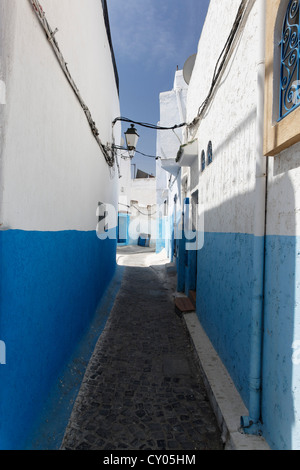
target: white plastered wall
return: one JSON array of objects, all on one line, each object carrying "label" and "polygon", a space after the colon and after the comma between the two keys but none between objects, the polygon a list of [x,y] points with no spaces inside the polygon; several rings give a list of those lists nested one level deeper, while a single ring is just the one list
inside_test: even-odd
[{"label": "white plastered wall", "polygon": [[[3,132],[1,142],[1,183],[0,222],[4,228],[28,230],[92,230],[96,228],[96,210],[98,201],[117,205],[118,169],[110,170],[94,137],[78,101],[61,69],[29,0],[1,0],[1,29],[6,42],[1,49],[0,76],[7,83],[6,102],[1,115]],[[112,120],[120,114],[119,103],[110,50],[103,18],[101,1],[97,0],[42,0],[41,4],[52,29],[59,28],[55,36],[73,78],[96,124],[103,145],[112,141]],[[116,124],[114,132],[118,144],[120,126]]]},{"label": "white plastered wall", "polygon": [[157,215],[156,194],[156,178],[138,178],[131,181],[131,200],[130,205],[131,219],[130,234],[131,238],[136,238],[140,233],[151,234],[151,241],[155,241],[156,235],[156,219]]},{"label": "white plastered wall", "polygon": [[[176,124],[180,124],[186,121],[186,103],[188,90],[188,86],[184,80],[182,69],[175,72],[173,90],[160,93],[160,126],[172,127]],[[162,167],[159,160],[156,168],[157,176],[158,202],[159,207],[163,206],[165,200],[168,200],[168,215],[172,217],[174,210],[174,196],[180,192],[180,167],[176,168],[175,165],[172,173],[165,171]],[[158,131],[157,142],[157,153],[163,159],[175,159],[179,150],[180,145],[185,144],[185,127],[171,131]]]},{"label": "white plastered wall", "polygon": [[[198,175],[199,204],[204,204],[205,214],[205,231],[216,232],[230,232],[253,233],[253,193],[255,185],[255,125],[257,92],[256,88],[257,10],[254,4],[228,64],[221,78],[213,98],[204,115],[199,126],[190,133],[189,140],[198,137],[198,160],[192,168],[192,175]],[[197,57],[188,92],[187,107],[187,121],[191,122],[197,114],[199,107],[205,99],[208,93],[217,59],[223,48],[232,27],[240,2],[239,0],[211,0],[206,20],[200,40]],[[207,158],[205,171],[201,173],[201,153],[203,149],[207,157],[207,144],[212,140],[213,152],[213,163],[207,167]],[[192,182],[193,190],[197,186]]]}]

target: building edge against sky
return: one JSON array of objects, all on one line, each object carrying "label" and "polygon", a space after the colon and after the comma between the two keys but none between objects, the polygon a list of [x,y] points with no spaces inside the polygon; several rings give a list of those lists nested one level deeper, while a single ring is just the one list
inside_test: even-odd
[{"label": "building edge against sky", "polygon": [[[180,143],[184,143],[185,135],[181,128],[173,131],[158,131],[157,136],[157,155],[162,156],[156,161],[157,199],[157,203],[158,207],[162,208],[157,219],[157,238],[156,249],[158,253],[164,248],[168,256],[172,261],[178,247],[178,241],[175,240],[175,234],[174,227],[180,222],[182,210],[181,185],[182,172],[181,168],[175,161]],[[182,70],[177,70],[174,79],[173,90],[160,93],[160,120],[159,125],[169,127],[186,121],[186,109],[187,91],[188,87],[184,80]]]},{"label": "building edge against sky", "polygon": [[[276,89],[270,92],[269,82],[277,84],[279,80],[269,80],[269,73],[280,74],[277,60],[266,55],[266,75],[264,67],[264,46],[273,53],[274,37],[280,41],[285,15],[293,3],[285,0],[276,2],[276,12],[265,15],[266,1],[211,0],[206,20],[199,43],[196,61],[188,90],[186,123],[192,122],[208,94],[217,60],[233,27],[239,7],[245,7],[231,48],[204,113],[196,126],[191,126],[183,144],[191,143],[178,155],[180,142],[175,150],[170,142],[169,162],[165,162],[166,175],[161,163],[157,164],[158,193],[163,200],[172,200],[168,218],[159,222],[168,224],[169,233],[157,249],[171,244],[170,259],[176,259],[179,281],[178,290],[187,293],[192,288],[195,258],[191,259],[184,243],[172,244],[173,221],[184,212],[193,220],[193,202],[204,208],[204,244],[196,255],[196,283],[197,315],[200,322],[234,382],[249,412],[249,416],[242,416],[237,428],[242,424],[246,433],[262,433],[272,449],[300,449],[299,389],[300,375],[297,353],[299,346],[299,202],[299,145],[297,137],[280,153],[268,158],[263,155],[264,138],[267,134],[269,126],[278,126],[275,119],[270,124],[266,115],[263,129],[264,102],[277,99]],[[181,201],[180,215],[175,216],[174,197],[168,186],[178,171],[181,185],[175,188]],[[191,148],[196,140],[197,148],[192,159],[187,154],[186,148]],[[174,101],[166,112],[171,120],[177,117],[172,110]],[[162,135],[158,132],[158,149],[162,148]],[[282,140],[285,124],[278,131]],[[212,35],[211,31],[218,31],[218,40]],[[185,208],[183,204],[186,199],[190,204]]]},{"label": "building edge against sky", "polygon": [[[6,364],[1,368],[0,415],[0,444],[2,449],[22,449],[33,422],[37,419],[49,392],[95,314],[97,306],[115,272],[116,239],[99,240],[96,233],[96,213],[99,202],[109,203],[117,207],[118,175],[116,168],[109,167],[87,121],[86,116],[58,62],[30,1],[0,0],[1,39],[0,48],[1,80],[6,86],[5,104],[0,105],[1,125],[0,239],[1,249],[1,309],[0,322],[1,340],[6,344]],[[76,85],[89,108],[99,132],[99,137],[104,144],[112,142],[112,120],[120,115],[117,76],[111,45],[104,1],[92,0],[87,8],[82,8],[82,0],[43,0],[42,7],[50,26],[59,30],[54,34]],[[120,125],[115,125],[114,130],[115,143],[120,144]]]}]

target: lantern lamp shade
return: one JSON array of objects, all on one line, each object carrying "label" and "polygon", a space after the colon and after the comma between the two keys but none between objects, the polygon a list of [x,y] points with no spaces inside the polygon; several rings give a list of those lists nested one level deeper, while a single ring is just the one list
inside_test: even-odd
[{"label": "lantern lamp shade", "polygon": [[136,129],[135,130],[134,124],[131,124],[131,128],[128,129],[125,133],[126,142],[128,150],[135,150],[139,137],[139,136]]}]

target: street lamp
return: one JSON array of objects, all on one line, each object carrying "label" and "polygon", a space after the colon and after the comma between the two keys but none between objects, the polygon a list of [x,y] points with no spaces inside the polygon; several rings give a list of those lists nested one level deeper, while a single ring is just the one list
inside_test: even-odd
[{"label": "street lamp", "polygon": [[127,148],[129,151],[135,151],[139,137],[139,136],[136,129],[135,130],[134,124],[131,124],[131,128],[130,128],[125,132],[125,136],[126,140]]}]

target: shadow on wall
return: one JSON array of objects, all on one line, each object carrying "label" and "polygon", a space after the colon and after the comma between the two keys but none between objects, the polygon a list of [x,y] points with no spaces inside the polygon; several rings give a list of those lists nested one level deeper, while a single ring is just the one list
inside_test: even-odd
[{"label": "shadow on wall", "polygon": [[[295,359],[295,340],[300,339],[300,325],[297,313],[299,301],[299,266],[297,271],[297,263],[299,247],[299,239],[296,235],[295,204],[295,194],[293,184],[288,171],[300,166],[300,162],[295,159],[290,159],[285,152],[279,157],[275,157],[273,164],[273,178],[277,177],[269,189],[267,225],[268,234],[266,238],[265,278],[264,332],[262,414],[266,436],[275,449],[284,450],[300,448],[300,429],[295,416],[297,406],[300,377],[299,363]],[[278,219],[279,232],[286,235],[279,235],[271,232],[271,219],[275,214]],[[280,198],[278,192],[272,195],[278,184],[282,189]]]},{"label": "shadow on wall", "polygon": [[[293,345],[297,331],[300,340],[300,324],[295,326],[295,318],[297,301],[296,294],[296,273],[297,243],[295,221],[295,199],[293,185],[285,168],[282,172],[284,180],[284,197],[274,209],[268,205],[269,210],[277,210],[279,217],[283,217],[286,210],[286,201],[289,201],[289,213],[284,215],[289,219],[289,229],[292,236],[283,236],[278,233],[267,233],[265,240],[264,319],[263,358],[262,418],[264,433],[270,445],[275,449],[292,449],[292,433],[300,433],[300,428],[295,430],[295,391],[300,378],[300,373],[293,363]],[[221,233],[212,231],[205,231],[204,247],[198,252],[197,291],[197,313],[200,321],[236,385],[246,406],[249,407],[249,394],[251,314],[254,279],[257,273],[253,271],[253,257],[255,238],[253,234],[227,232]],[[224,226],[224,215],[233,213],[237,215],[248,207],[253,207],[253,192],[247,192],[231,199],[210,210],[205,213],[205,226]],[[281,172],[279,161],[274,168],[274,177]],[[272,182],[269,188],[270,192],[274,184],[283,184],[282,180],[277,183]]]}]

